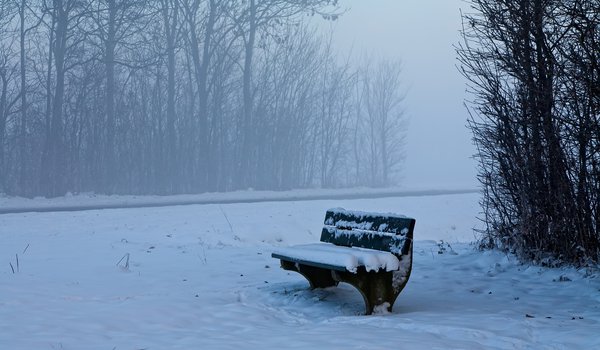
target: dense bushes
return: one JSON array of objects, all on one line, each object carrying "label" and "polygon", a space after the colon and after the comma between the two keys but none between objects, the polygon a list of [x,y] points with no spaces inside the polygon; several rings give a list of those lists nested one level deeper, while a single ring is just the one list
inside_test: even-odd
[{"label": "dense bushes", "polygon": [[483,212],[486,226],[482,236],[482,246],[498,247],[515,252],[522,258],[540,263],[568,263],[583,264],[600,261],[600,97],[600,5],[599,1],[507,0],[472,0],[472,10],[463,16],[463,41],[458,48],[462,71],[468,80],[473,99],[470,103],[471,118],[470,125],[478,151],[480,168],[479,179],[483,187]]}]

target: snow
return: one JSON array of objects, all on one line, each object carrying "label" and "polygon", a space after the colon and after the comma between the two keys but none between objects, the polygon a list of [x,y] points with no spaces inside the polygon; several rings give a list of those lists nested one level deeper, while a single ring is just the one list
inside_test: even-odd
[{"label": "snow", "polygon": [[358,198],[381,197],[425,196],[441,194],[468,193],[476,192],[471,188],[463,188],[459,187],[440,189],[414,188],[407,189],[399,188],[360,188],[338,189],[305,189],[289,191],[241,191],[197,194],[188,195],[152,196],[118,195],[97,195],[93,193],[68,194],[67,196],[55,198],[34,198],[10,197],[0,193],[0,214],[28,211],[70,211],[83,208],[92,209],[131,207],[151,207],[171,205],[204,204],[221,204],[278,201],[290,201],[310,199]]},{"label": "snow", "polygon": [[[381,212],[368,212],[356,210],[348,210],[344,208],[339,208],[334,208],[328,210],[335,214],[343,214],[360,218],[367,218],[381,216],[393,218],[403,219],[408,218],[404,215],[401,215],[396,213],[386,212],[385,213]],[[369,228],[364,228],[367,230]],[[338,221],[341,222],[343,221]]]},{"label": "snow", "polygon": [[[372,222],[360,222],[352,221],[340,220],[336,222],[334,227],[339,227],[350,228],[355,229],[359,231],[371,231],[373,230],[372,226],[374,226]],[[330,219],[326,220],[324,224],[333,226],[334,225],[333,220],[331,217]]]},{"label": "snow", "polygon": [[[551,269],[521,265],[511,256],[492,251],[482,252],[472,249],[473,228],[479,224],[478,194],[371,199],[329,200],[194,205],[153,208],[10,214],[0,215],[0,343],[2,349],[280,349],[335,348],[360,349],[408,348],[425,349],[473,349],[538,348],[553,349],[600,348],[600,281],[597,270]],[[270,252],[295,244],[317,244],[326,209],[339,206],[358,210],[402,213],[416,219],[412,276],[389,314],[362,316],[364,305],[361,295],[349,285],[311,291],[302,275],[280,269]],[[452,248],[440,250],[440,239]]]},{"label": "snow", "polygon": [[409,279],[412,268],[412,262],[413,258],[412,254],[408,254],[410,255],[405,255],[401,256],[399,261],[398,270],[392,273],[392,285],[395,291],[398,291],[402,287],[406,285],[406,280]]},{"label": "snow", "polygon": [[377,271],[381,270],[390,271],[398,270],[400,265],[398,258],[389,252],[351,247],[336,246],[332,244],[324,243],[297,245],[287,248],[279,248],[274,250],[274,254],[287,257],[295,261],[309,261],[331,266],[340,266],[355,274],[359,266],[364,266],[367,271]]}]

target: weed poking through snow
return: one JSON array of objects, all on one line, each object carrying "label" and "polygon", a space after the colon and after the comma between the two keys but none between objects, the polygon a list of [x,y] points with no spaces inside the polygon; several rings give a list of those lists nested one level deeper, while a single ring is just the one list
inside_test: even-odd
[{"label": "weed poking through snow", "polygon": [[128,272],[129,272],[129,265],[130,253],[126,253],[117,263],[116,266],[117,266],[122,270]]},{"label": "weed poking through snow", "polygon": [[[15,265],[13,265],[12,261],[9,261],[9,265],[13,274],[20,272],[20,265],[19,256],[17,252],[15,255]],[[27,244],[22,253],[23,256],[29,247],[30,245],[30,244]]]},{"label": "weed poking through snow", "polygon": [[457,255],[459,254],[455,252],[449,243],[442,240],[441,240],[437,243],[438,249],[438,254],[442,254],[447,253],[453,255]]}]

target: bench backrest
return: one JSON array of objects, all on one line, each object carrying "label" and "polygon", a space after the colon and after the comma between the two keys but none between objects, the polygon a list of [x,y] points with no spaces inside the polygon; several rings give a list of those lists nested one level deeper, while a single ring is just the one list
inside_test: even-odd
[{"label": "bench backrest", "polygon": [[331,209],[327,211],[321,237],[321,241],[342,246],[357,247],[387,251],[399,256],[409,254],[413,237],[413,231],[416,220],[395,214],[384,214],[350,211],[339,208],[337,209]]}]

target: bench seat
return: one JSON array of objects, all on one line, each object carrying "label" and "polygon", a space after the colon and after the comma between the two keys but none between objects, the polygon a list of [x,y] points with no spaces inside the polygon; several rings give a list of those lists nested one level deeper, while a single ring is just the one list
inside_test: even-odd
[{"label": "bench seat", "polygon": [[279,259],[283,269],[300,273],[308,280],[311,288],[326,288],[336,286],[341,282],[347,283],[357,288],[364,298],[366,315],[378,310],[391,311],[396,298],[406,285],[412,271],[412,243],[415,220],[401,215],[386,213],[373,213],[358,211],[350,211],[340,208],[327,210],[321,236],[320,243],[300,245],[286,248],[276,248],[272,254],[273,258]]},{"label": "bench seat", "polygon": [[274,251],[272,257],[301,264],[339,271],[348,271],[352,273],[356,273],[359,267],[364,267],[366,271],[394,271],[399,269],[400,262],[396,256],[389,252],[353,247],[338,246],[326,243],[316,243],[294,246],[287,248],[280,248]]}]

